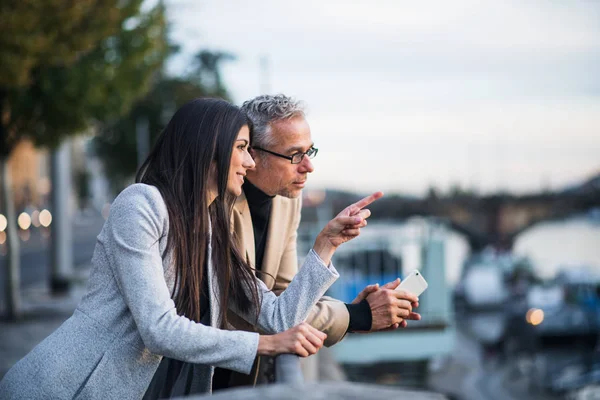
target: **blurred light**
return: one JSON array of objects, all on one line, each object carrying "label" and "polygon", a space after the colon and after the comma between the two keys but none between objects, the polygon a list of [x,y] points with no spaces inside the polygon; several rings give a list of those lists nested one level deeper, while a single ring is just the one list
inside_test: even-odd
[{"label": "blurred light", "polygon": [[110,211],[111,204],[109,203],[107,203],[103,206],[101,214],[105,220],[108,218]]},{"label": "blurred light", "polygon": [[534,311],[531,316],[531,324],[534,325],[538,325],[542,323],[544,319],[544,314],[543,310],[539,309],[535,311]]},{"label": "blurred light", "polygon": [[22,212],[19,216],[17,221],[19,226],[22,230],[28,230],[31,225],[31,217],[26,212]]},{"label": "blurred light", "polygon": [[40,222],[39,217],[40,213],[38,210],[34,210],[31,215],[32,223],[36,228],[40,226]]},{"label": "blurred light", "polygon": [[2,231],[0,231],[0,245],[4,244],[6,241],[6,232]]},{"label": "blurred light", "polygon": [[41,230],[41,234],[43,238],[49,238],[51,233],[50,230],[51,229],[42,228]]},{"label": "blurred light", "polygon": [[30,239],[31,235],[31,234],[29,230],[20,230],[18,234],[21,240],[25,242],[26,242]]},{"label": "blurred light", "polygon": [[526,321],[530,324],[536,326],[542,323],[544,319],[544,314],[543,310],[534,308],[533,308],[529,310],[528,311],[526,315]]},{"label": "blurred light", "polygon": [[44,227],[48,227],[51,224],[52,220],[52,215],[46,208],[39,213],[39,219],[40,225]]},{"label": "blurred light", "polygon": [[324,191],[310,190],[312,191],[305,191],[303,194],[303,205],[312,206],[316,206],[320,204],[325,200],[326,194]]},{"label": "blurred light", "polygon": [[0,232],[4,232],[7,226],[7,221],[6,217],[2,214],[0,214]]}]

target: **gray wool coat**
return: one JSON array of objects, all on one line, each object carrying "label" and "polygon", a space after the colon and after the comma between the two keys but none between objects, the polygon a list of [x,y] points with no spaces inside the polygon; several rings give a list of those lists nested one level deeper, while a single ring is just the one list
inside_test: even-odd
[{"label": "gray wool coat", "polygon": [[[162,257],[166,246],[169,226],[167,208],[159,191],[154,187],[142,184],[134,184],[123,191],[114,201],[109,217],[97,239],[87,291],[72,316],[11,369],[0,383],[0,399],[135,399],[143,396],[163,356],[203,365],[194,380],[200,391],[210,392],[215,365],[249,374],[256,355],[259,337],[257,333],[216,329],[221,326],[218,288],[214,283],[214,266],[208,262],[209,294],[211,317],[210,326],[205,326],[178,315],[171,294],[174,284],[174,270],[168,256]],[[262,301],[257,326],[266,332],[274,333],[283,331],[299,324],[307,317],[312,307],[339,275],[332,265],[326,266],[312,250],[299,273],[284,293],[278,297],[257,280]],[[251,312],[243,317],[251,320]]]}]

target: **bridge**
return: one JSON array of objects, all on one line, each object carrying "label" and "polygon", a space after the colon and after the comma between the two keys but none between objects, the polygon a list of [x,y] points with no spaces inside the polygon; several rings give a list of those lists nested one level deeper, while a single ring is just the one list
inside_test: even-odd
[{"label": "bridge", "polygon": [[[401,221],[415,216],[436,217],[447,223],[449,227],[465,236],[472,251],[479,251],[490,245],[501,250],[511,250],[516,238],[523,232],[542,222],[562,219],[594,209],[600,209],[600,174],[577,187],[558,192],[537,193],[525,195],[498,194],[483,196],[461,194],[445,197],[430,196],[425,198],[410,198],[394,195],[384,197],[370,206],[374,219],[389,219]],[[336,210],[342,209],[359,196],[328,191],[320,202],[313,201],[309,195],[304,201],[306,211],[303,211],[303,220],[317,214],[310,209],[316,208],[317,204]]]}]

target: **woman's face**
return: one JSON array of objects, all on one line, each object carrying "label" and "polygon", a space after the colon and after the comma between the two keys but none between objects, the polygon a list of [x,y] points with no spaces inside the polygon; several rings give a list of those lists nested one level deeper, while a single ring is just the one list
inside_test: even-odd
[{"label": "woman's face", "polygon": [[248,148],[250,140],[250,134],[248,126],[243,126],[239,132],[232,151],[227,186],[228,192],[238,197],[242,192],[242,187],[246,174],[246,170],[255,168],[255,163],[248,151]]}]

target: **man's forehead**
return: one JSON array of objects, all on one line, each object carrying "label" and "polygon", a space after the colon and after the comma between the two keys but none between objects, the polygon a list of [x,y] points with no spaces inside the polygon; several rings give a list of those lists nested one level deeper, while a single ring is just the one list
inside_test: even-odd
[{"label": "man's forehead", "polygon": [[313,145],[310,128],[304,117],[298,116],[286,120],[276,121],[271,123],[272,135],[274,142],[279,149],[286,150],[306,150]]}]

